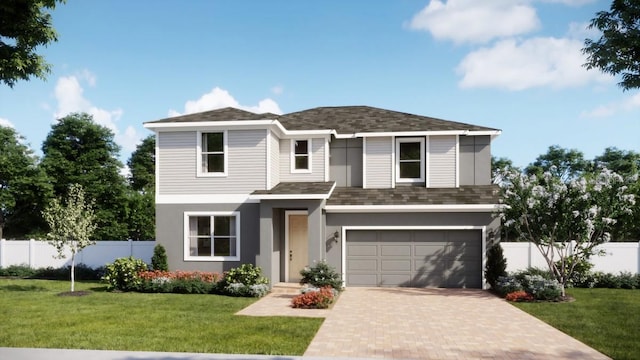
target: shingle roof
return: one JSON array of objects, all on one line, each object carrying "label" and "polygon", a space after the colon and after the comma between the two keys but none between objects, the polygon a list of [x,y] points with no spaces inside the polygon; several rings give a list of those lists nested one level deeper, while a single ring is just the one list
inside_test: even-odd
[{"label": "shingle roof", "polygon": [[252,193],[253,197],[270,196],[293,195],[299,195],[300,199],[304,199],[307,195],[319,195],[324,196],[324,198],[328,197],[335,185],[335,181],[330,181],[328,182],[282,182],[278,184],[270,190],[257,190]]},{"label": "shingle roof", "polygon": [[362,132],[388,132],[411,131],[435,131],[458,130],[483,131],[495,129],[412,114],[366,106],[343,106],[339,107],[320,107],[293,113],[282,115],[278,119],[287,130],[332,129],[343,134]]},{"label": "shingle roof", "polygon": [[340,134],[346,134],[376,132],[429,131],[467,130],[472,131],[496,131],[497,129],[468,124],[401,112],[366,106],[341,106],[337,107],[319,107],[282,115],[277,115],[269,113],[257,114],[247,111],[229,107],[205,112],[185,115],[153,121],[147,123],[161,123],[184,122],[256,120],[266,119],[279,121],[288,130],[334,130]]},{"label": "shingle roof", "polygon": [[499,204],[499,188],[495,185],[482,185],[480,186],[461,186],[458,188],[428,188],[417,186],[401,186],[391,189],[367,189],[351,187],[336,187],[331,196],[327,201],[326,205],[440,205],[469,204],[473,205],[478,204]]}]

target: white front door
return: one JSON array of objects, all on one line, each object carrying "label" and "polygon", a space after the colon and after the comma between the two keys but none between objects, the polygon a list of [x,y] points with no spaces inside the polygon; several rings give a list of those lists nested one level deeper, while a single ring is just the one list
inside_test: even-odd
[{"label": "white front door", "polygon": [[287,211],[285,214],[285,221],[286,233],[285,238],[287,254],[286,252],[287,276],[286,282],[299,282],[301,278],[300,272],[304,267],[308,265],[308,216],[306,211]]}]

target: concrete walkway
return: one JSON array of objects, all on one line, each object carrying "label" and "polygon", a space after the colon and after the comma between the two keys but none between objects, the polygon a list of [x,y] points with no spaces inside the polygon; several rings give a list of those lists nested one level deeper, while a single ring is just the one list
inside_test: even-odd
[{"label": "concrete walkway", "polygon": [[369,288],[349,288],[341,295],[332,310],[302,310],[289,308],[291,296],[275,294],[269,295],[242,311],[242,315],[269,316],[294,316],[308,311],[315,316],[327,317],[305,353],[305,357],[382,358],[409,359],[608,359],[608,357],[485,291],[479,290],[453,289]]}]

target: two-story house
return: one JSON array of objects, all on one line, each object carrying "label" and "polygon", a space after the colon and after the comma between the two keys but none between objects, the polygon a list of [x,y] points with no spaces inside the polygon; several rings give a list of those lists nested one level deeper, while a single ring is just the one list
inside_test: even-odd
[{"label": "two-story house", "polygon": [[490,180],[491,140],[501,133],[496,129],[364,106],[318,107],[284,115],[260,114],[229,108],[169,118],[145,123],[156,135],[156,200],[157,242],[167,249],[169,264],[174,269],[222,272],[245,262],[259,265],[272,283],[299,281],[301,269],[314,262],[324,260],[341,272],[346,286],[484,287],[483,271],[486,249],[498,232],[499,221],[495,215],[498,204],[497,190]]}]

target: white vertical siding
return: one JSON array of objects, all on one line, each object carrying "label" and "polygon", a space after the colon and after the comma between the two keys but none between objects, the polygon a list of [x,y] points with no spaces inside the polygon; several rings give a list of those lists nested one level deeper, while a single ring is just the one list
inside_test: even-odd
[{"label": "white vertical siding", "polygon": [[270,166],[271,180],[271,187],[276,186],[280,181],[280,143],[279,139],[272,132],[270,138],[271,143],[270,150],[270,155],[271,162]]},{"label": "white vertical siding", "polygon": [[391,188],[393,176],[392,171],[394,165],[392,156],[394,144],[392,137],[370,137],[365,139],[366,143],[365,163],[364,166],[366,172],[365,176],[366,182],[363,187],[370,188]]},{"label": "white vertical siding", "polygon": [[457,174],[456,163],[457,136],[430,136],[428,142],[429,146],[428,155],[429,157],[427,175],[429,178],[429,187],[455,187]]},{"label": "white vertical siding", "polygon": [[312,138],[311,141],[311,173],[291,173],[291,139],[281,139],[279,147],[280,149],[280,182],[311,182],[315,181],[320,182],[324,181],[325,177],[325,166],[329,166],[325,162],[325,151],[329,150],[324,148],[326,142],[324,138]]},{"label": "white vertical siding", "polygon": [[196,170],[198,162],[196,151],[197,132],[193,131],[181,132],[160,132],[158,136],[159,158],[159,194],[183,194],[187,195],[210,194],[248,194],[256,190],[266,188],[266,132],[262,130],[228,130],[228,175],[224,177],[196,177]]}]

